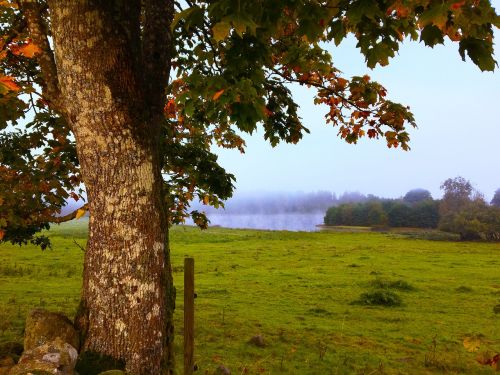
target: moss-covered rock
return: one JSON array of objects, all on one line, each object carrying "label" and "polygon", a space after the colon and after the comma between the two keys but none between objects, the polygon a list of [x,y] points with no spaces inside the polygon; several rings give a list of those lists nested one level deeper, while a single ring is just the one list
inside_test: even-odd
[{"label": "moss-covered rock", "polygon": [[0,359],[0,375],[7,375],[12,367],[15,365],[15,362],[13,358],[9,356],[1,358]]},{"label": "moss-covered rock", "polygon": [[54,375],[73,375],[75,366],[77,360],[78,354],[75,348],[69,344],[65,342],[60,338],[56,338],[56,340],[49,342],[30,350],[26,350],[21,357],[17,365],[10,370],[9,375],[24,375],[30,373],[48,373]]},{"label": "moss-covered rock", "polygon": [[80,341],[79,336],[72,323],[66,316],[60,313],[55,313],[40,309],[36,309],[31,312],[27,318],[26,322],[24,344],[24,350],[30,350],[59,338],[64,342],[68,343],[78,351],[80,347]]}]

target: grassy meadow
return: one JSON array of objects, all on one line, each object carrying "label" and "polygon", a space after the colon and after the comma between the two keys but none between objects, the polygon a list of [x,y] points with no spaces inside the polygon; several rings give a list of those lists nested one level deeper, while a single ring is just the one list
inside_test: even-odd
[{"label": "grassy meadow", "polygon": [[[236,374],[420,374],[448,373],[489,374],[496,372],[491,366],[479,364],[477,358],[489,358],[500,351],[500,314],[493,310],[500,302],[500,244],[447,242],[412,239],[396,234],[332,232],[309,233],[301,232],[279,232],[214,228],[204,231],[188,227],[175,227],[171,233],[172,260],[177,292],[176,329],[179,368],[182,360],[183,258],[190,255],[196,259],[196,361],[200,374],[211,374],[222,364]],[[30,247],[0,245],[0,341],[22,341],[22,330],[26,313],[36,306],[74,315],[79,299],[83,252],[86,236],[85,221],[56,226],[51,232],[54,249],[43,251]],[[265,347],[258,347],[248,342],[251,337],[259,334],[264,337]]]}]

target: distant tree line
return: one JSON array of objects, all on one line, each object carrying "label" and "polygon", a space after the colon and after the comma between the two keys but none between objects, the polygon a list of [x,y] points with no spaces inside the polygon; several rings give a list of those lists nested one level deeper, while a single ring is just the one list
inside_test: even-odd
[{"label": "distant tree line", "polygon": [[346,203],[331,207],[327,211],[324,220],[325,224],[330,225],[365,226],[415,227],[422,228],[436,228],[439,221],[439,201],[433,200],[430,194],[427,190],[417,189],[407,193],[403,199],[383,199],[374,197],[364,202],[350,203]]},{"label": "distant tree line", "polygon": [[454,233],[458,233],[463,240],[471,240],[482,239],[492,241],[500,241],[500,188],[496,191],[492,200],[488,205],[481,193],[474,189],[471,183],[462,177],[447,180],[440,186],[444,190],[444,194],[440,204],[440,216],[439,229]]},{"label": "distant tree line", "polygon": [[416,189],[409,191],[402,199],[383,199],[372,196],[361,202],[344,203],[333,206],[328,209],[324,218],[324,224],[329,225],[387,227],[437,228],[441,230],[459,234],[462,240],[473,240],[480,239],[492,241],[500,241],[500,188],[496,191],[489,205],[485,200],[482,194],[473,188],[472,183],[461,177],[447,179],[440,187],[444,192],[442,200],[434,200],[429,191],[422,189]]}]

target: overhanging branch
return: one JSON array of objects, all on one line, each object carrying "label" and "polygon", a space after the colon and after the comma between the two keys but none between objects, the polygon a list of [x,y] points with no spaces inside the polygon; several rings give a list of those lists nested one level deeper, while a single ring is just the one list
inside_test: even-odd
[{"label": "overhanging branch", "polygon": [[57,224],[73,220],[74,219],[81,216],[82,209],[83,211],[87,211],[88,209],[88,204],[85,204],[78,209],[68,214],[63,216],[54,217],[49,221],[52,223],[57,223]]},{"label": "overhanging branch", "polygon": [[42,50],[37,56],[37,59],[41,70],[45,85],[43,88],[43,95],[45,99],[51,103],[53,108],[57,111],[62,112],[61,97],[58,81],[57,70],[54,55],[49,43],[47,29],[42,18],[42,14],[47,8],[39,5],[35,0],[24,0],[20,2],[20,7],[28,28],[29,34],[34,43]]}]

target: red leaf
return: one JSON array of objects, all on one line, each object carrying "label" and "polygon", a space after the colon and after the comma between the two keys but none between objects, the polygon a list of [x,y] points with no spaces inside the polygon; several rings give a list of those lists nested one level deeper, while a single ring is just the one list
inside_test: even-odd
[{"label": "red leaf", "polygon": [[456,10],[460,8],[465,5],[465,0],[463,0],[452,4],[451,7],[454,10]]}]

